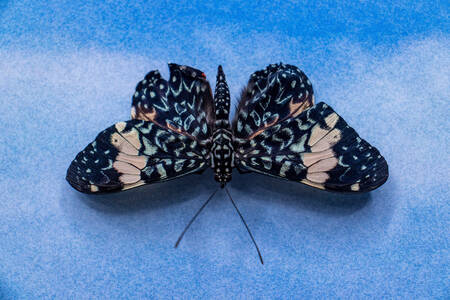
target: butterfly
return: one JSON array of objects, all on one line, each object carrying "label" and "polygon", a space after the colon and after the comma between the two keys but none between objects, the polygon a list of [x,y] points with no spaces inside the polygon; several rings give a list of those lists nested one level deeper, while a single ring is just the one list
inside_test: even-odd
[{"label": "butterfly", "polygon": [[214,96],[204,73],[192,67],[169,63],[170,76],[166,81],[157,70],[151,71],[138,83],[132,99],[131,120],[119,122],[104,130],[75,157],[68,169],[66,178],[72,187],[83,193],[95,193],[119,191],[168,180],[194,173],[201,173],[208,168],[213,168],[215,179],[223,189],[232,178],[232,171],[234,167],[241,173],[253,172],[302,183],[319,189],[338,192],[368,192],[382,185],[388,179],[388,164],[378,150],[363,139],[328,105],[322,102],[316,104],[311,83],[305,74],[296,66],[281,63],[268,65],[265,69],[254,72],[241,93],[233,121],[229,122],[230,106],[230,93],[222,67],[218,67]]}]

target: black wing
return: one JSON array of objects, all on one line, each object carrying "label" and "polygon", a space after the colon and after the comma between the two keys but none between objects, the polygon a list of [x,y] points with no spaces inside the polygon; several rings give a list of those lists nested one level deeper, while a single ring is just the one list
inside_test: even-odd
[{"label": "black wing", "polygon": [[206,77],[202,71],[186,66],[182,66],[175,64],[169,64],[170,76],[168,81],[162,78],[158,70],[149,72],[142,81],[138,83],[132,100],[131,117],[135,119],[150,121],[162,127],[188,136],[200,142],[206,142],[210,138],[215,117],[214,110],[214,104],[211,89]]},{"label": "black wing", "polygon": [[306,75],[301,70],[294,66],[283,64],[271,64],[266,69],[258,71],[252,74],[246,87],[243,89],[236,113],[232,125],[233,132],[236,138],[241,139],[250,139],[267,128],[290,118],[298,116],[301,112],[314,105],[314,98],[312,86]]},{"label": "black wing", "polygon": [[[281,121],[261,125],[252,117],[248,117],[239,125],[239,115],[242,115],[241,111],[236,112],[238,116],[233,125],[233,132],[236,137],[234,142],[236,162],[240,168],[286,179],[301,182],[317,188],[336,191],[368,191],[376,188],[383,184],[388,178],[388,165],[377,149],[364,140],[329,106],[322,102],[296,113],[290,113],[289,105],[297,103],[298,99],[294,94],[290,100],[284,102],[286,106],[281,112],[285,112],[283,117],[278,117]],[[306,80],[300,76],[293,75],[292,70],[298,70],[295,66],[281,65],[267,67],[267,76],[258,80],[258,89],[264,89],[264,84],[272,82],[274,78],[290,78],[277,88],[285,91],[287,86],[292,86],[293,81],[302,83]],[[270,100],[276,102],[282,92],[272,89]],[[256,106],[261,102],[261,98],[251,97],[248,102]],[[267,119],[277,111],[262,111],[259,116],[267,113]],[[239,110],[247,110],[246,105],[241,105]],[[296,93],[306,94],[305,90]],[[287,72],[291,77],[283,76]],[[312,87],[308,94],[312,93]]]},{"label": "black wing", "polygon": [[[150,183],[168,180],[205,169],[208,164],[208,156],[211,140],[211,129],[213,105],[211,92],[202,72],[192,68],[170,64],[171,76],[169,82],[162,79],[157,71],[150,72],[143,81],[138,84],[133,100],[132,113],[133,120],[118,123],[101,132],[94,141],[78,154],[71,164],[67,172],[67,180],[76,190],[87,193],[107,192],[127,189]],[[197,71],[199,76],[191,73]]]}]

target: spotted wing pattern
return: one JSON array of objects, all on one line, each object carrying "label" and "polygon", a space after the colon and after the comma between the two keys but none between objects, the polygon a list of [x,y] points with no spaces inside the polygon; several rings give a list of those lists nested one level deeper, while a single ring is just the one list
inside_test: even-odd
[{"label": "spotted wing pattern", "polygon": [[94,141],[78,154],[71,164],[67,172],[67,180],[77,190],[84,193],[107,192],[127,189],[154,182],[167,180],[205,169],[207,165],[204,157],[208,151],[204,146],[187,136],[159,126],[152,122],[140,120],[131,120],[126,122],[119,122],[101,132]]},{"label": "spotted wing pattern", "polygon": [[212,133],[212,128],[214,121],[214,106],[211,89],[204,73],[197,69],[191,67],[174,64],[169,64],[170,76],[168,81],[162,78],[158,70],[149,72],[142,81],[138,83],[132,101],[131,118],[154,122],[159,126],[190,137],[196,140],[200,143],[207,143]]},{"label": "spotted wing pattern", "polygon": [[113,191],[132,188],[144,184],[167,180],[191,173],[204,170],[208,164],[207,158],[212,141],[212,127],[214,123],[214,105],[210,86],[204,74],[199,70],[189,67],[169,63],[170,77],[168,81],[162,78],[157,70],[149,72],[137,86],[133,96],[131,114],[132,120],[118,123],[101,132],[94,141],[78,154],[71,164],[67,172],[67,179],[72,186],[79,191],[88,193]]},{"label": "spotted wing pattern", "polygon": [[[252,171],[304,183],[317,188],[338,191],[369,191],[381,185],[388,179],[388,165],[377,149],[364,140],[329,106],[323,102],[313,105],[313,98],[292,98],[308,100],[289,100],[282,101],[283,91],[299,83],[304,83],[303,87],[297,91],[298,95],[312,95],[312,87],[304,74],[295,67],[282,64],[268,67],[262,74],[270,80],[261,80],[261,85],[257,86],[256,91],[264,91],[270,90],[273,97],[260,97],[258,92],[241,98],[232,127],[234,136],[235,162],[239,169]],[[284,71],[292,75],[288,80],[270,88],[262,84],[272,85],[270,78],[283,78]],[[271,102],[267,105],[263,105],[266,98],[270,98]],[[271,109],[271,103],[279,104],[275,109]],[[260,111],[256,114],[251,114],[253,108]],[[292,109],[298,102],[298,110]],[[264,120],[265,115],[269,116]]]},{"label": "spotted wing pattern", "polygon": [[263,69],[252,74],[248,82],[247,86],[243,89],[237,110],[232,125],[234,136],[238,139],[251,139],[262,132],[267,128],[290,118],[296,117],[300,113],[314,104],[314,98],[312,86],[309,80],[303,72],[298,68],[294,66],[281,63],[279,64],[272,64]]},{"label": "spotted wing pattern", "polygon": [[[243,91],[231,128],[232,165],[242,169],[301,182],[317,188],[338,191],[369,191],[383,184],[388,179],[388,165],[377,149],[364,140],[330,107],[322,102],[314,105],[313,89],[306,75],[296,67],[279,63],[271,65],[265,69],[254,73]],[[138,84],[133,98],[131,114],[132,120],[118,123],[101,132],[72,162],[67,172],[67,180],[77,190],[88,193],[113,191],[127,189],[149,183],[167,180],[195,172],[200,172],[210,165],[211,152],[215,127],[215,106],[210,87],[203,72],[191,67],[169,64],[170,76],[168,81],[162,79],[158,71],[152,71]]]}]

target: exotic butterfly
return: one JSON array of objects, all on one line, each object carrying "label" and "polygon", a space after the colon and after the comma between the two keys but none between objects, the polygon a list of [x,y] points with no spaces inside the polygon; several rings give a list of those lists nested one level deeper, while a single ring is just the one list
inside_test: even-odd
[{"label": "exotic butterfly", "polygon": [[[218,67],[214,96],[204,73],[192,67],[169,64],[170,78],[166,82],[157,70],[149,72],[137,86],[132,101],[131,120],[117,123],[99,133],[95,140],[79,153],[69,166],[66,179],[79,192],[92,193],[119,191],[167,180],[193,173],[200,173],[209,167],[213,168],[216,180],[223,189],[231,179],[232,169],[236,167],[239,172],[254,172],[303,183],[319,189],[341,192],[367,192],[380,186],[388,179],[388,165],[377,149],[364,140],[329,106],[322,102],[315,104],[312,85],[304,73],[297,67],[282,63],[270,65],[252,74],[241,94],[233,121],[229,122],[230,94],[222,67]],[[215,191],[190,222],[178,241],[177,245],[188,227],[213,196]],[[253,237],[230,195],[226,191],[255,243]]]}]

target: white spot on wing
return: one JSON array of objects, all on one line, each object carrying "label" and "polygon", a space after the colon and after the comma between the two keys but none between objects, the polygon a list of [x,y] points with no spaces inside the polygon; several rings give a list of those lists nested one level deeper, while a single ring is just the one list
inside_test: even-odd
[{"label": "white spot on wing", "polygon": [[351,185],[351,190],[354,191],[359,191],[360,187],[359,183],[354,183],[356,184]]}]

